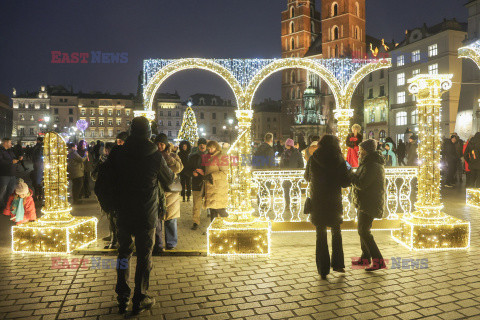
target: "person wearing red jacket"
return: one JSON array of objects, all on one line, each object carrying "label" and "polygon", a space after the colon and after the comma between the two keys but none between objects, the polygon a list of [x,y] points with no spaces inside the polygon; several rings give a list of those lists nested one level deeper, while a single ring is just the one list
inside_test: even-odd
[{"label": "person wearing red jacket", "polygon": [[20,178],[13,195],[12,193],[8,199],[7,205],[2,214],[12,217],[10,219],[18,225],[27,222],[36,220],[36,211],[35,206],[32,195],[34,193],[28,187],[26,183]]},{"label": "person wearing red jacket", "polygon": [[[466,188],[468,188],[472,186],[471,183],[472,185],[471,173],[469,168],[468,163],[469,162],[465,161],[464,165],[466,176]],[[463,155],[465,155],[465,152],[470,140],[469,138],[466,143],[463,146]]]},{"label": "person wearing red jacket", "polygon": [[359,154],[359,146],[362,141],[363,141],[363,137],[360,132],[361,130],[361,126],[355,123],[352,127],[352,133],[350,133],[347,137],[346,141],[346,145],[348,148],[347,156],[346,160],[351,166],[355,168],[359,166],[359,160],[358,162]]}]

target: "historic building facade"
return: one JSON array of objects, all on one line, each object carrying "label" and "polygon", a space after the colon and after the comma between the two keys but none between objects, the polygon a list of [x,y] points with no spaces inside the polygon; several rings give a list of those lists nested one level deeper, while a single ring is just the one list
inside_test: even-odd
[{"label": "historic building facade", "polygon": [[12,131],[12,124],[13,111],[10,105],[10,100],[6,95],[0,94],[0,140],[4,137],[11,137]]},{"label": "historic building facade", "polygon": [[285,117],[281,111],[282,104],[281,106],[282,101],[278,101],[267,99],[262,102],[254,106],[253,105],[254,113],[252,123],[252,141],[259,143],[263,142],[266,133],[272,133],[275,141],[279,141],[284,142],[284,135],[289,133],[282,124],[282,119]]}]

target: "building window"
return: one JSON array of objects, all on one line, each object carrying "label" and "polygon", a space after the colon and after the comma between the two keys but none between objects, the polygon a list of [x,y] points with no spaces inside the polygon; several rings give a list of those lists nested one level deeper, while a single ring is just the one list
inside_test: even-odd
[{"label": "building window", "polygon": [[180,122],[178,121],[176,121],[176,125],[177,127],[180,126]]},{"label": "building window", "polygon": [[373,97],[373,88],[369,88],[369,92],[368,99],[372,99]]},{"label": "building window", "polygon": [[95,119],[90,119],[90,125],[93,126],[95,125]]},{"label": "building window", "polygon": [[113,129],[108,129],[108,136],[111,137],[113,136]]},{"label": "building window", "polygon": [[125,112],[128,117],[130,114],[130,110],[128,109],[126,109]]},{"label": "building window", "polygon": [[384,77],[384,71],[382,68],[380,71],[380,79],[383,79]]},{"label": "building window", "polygon": [[112,109],[108,109],[108,115],[111,116],[112,114]]},{"label": "building window", "polygon": [[73,120],[73,117],[69,117],[69,122],[71,123],[75,122]]},{"label": "building window", "polygon": [[86,112],[86,111],[83,107],[81,110],[81,115],[84,116],[85,116]]},{"label": "building window", "polygon": [[396,117],[396,125],[398,126],[403,125],[407,125],[407,112],[403,111],[399,112],[397,112]]},{"label": "building window", "polygon": [[20,136],[24,136],[25,134],[25,128],[20,128]]},{"label": "building window", "polygon": [[420,74],[420,69],[416,69],[412,71],[412,76],[416,76],[416,75]]},{"label": "building window", "polygon": [[24,121],[25,120],[25,116],[22,114],[20,114],[19,117],[21,121]]},{"label": "building window", "polygon": [[121,119],[117,119],[116,124],[117,122],[117,126],[120,126],[121,124]]},{"label": "building window", "polygon": [[160,116],[163,116],[163,111],[160,111],[159,115],[160,113]]},{"label": "building window", "polygon": [[30,130],[30,135],[35,135],[34,128],[31,127]]},{"label": "building window", "polygon": [[355,4],[355,15],[358,17],[360,17],[360,11],[359,4],[357,1]]},{"label": "building window", "polygon": [[54,114],[58,114],[58,108],[54,108]]},{"label": "building window", "polygon": [[402,56],[398,56],[397,59],[397,64],[398,68],[400,66],[404,66],[405,62],[404,57],[404,55],[400,55]]},{"label": "building window", "polygon": [[68,114],[73,114],[73,109],[72,108],[68,108]]},{"label": "building window", "polygon": [[332,13],[331,13],[333,17],[337,16],[338,14],[338,5],[337,3],[333,3],[332,6]]},{"label": "building window", "polygon": [[117,110],[117,116],[121,116],[121,110]]},{"label": "building window", "polygon": [[171,111],[168,111],[168,117],[171,117]]},{"label": "building window", "polygon": [[438,64],[433,64],[428,66],[428,72],[430,75],[434,75],[438,74]]},{"label": "building window", "polygon": [[202,98],[200,98],[199,103],[200,101],[200,105],[205,105],[205,100],[202,96]]},{"label": "building window", "polygon": [[104,137],[104,130],[102,129],[100,129],[99,133],[100,137]]},{"label": "building window", "polygon": [[359,39],[360,41],[360,30],[358,26],[355,26],[355,32],[354,37],[355,39]]},{"label": "building window", "polygon": [[370,111],[370,116],[369,121],[370,123],[374,123],[375,121],[375,110],[373,107]]},{"label": "building window", "polygon": [[224,118],[226,121],[227,117],[227,113],[224,113]]},{"label": "building window", "polygon": [[95,109],[91,109],[90,115],[91,113],[92,117],[95,113]]},{"label": "building window", "polygon": [[417,51],[413,51],[412,54],[412,63],[414,63],[420,61],[420,50],[415,50]]},{"label": "building window", "polygon": [[41,110],[42,109],[46,109],[46,105],[47,104],[43,103],[41,104],[40,105]]},{"label": "building window", "polygon": [[369,75],[369,82],[372,82],[373,80],[373,75],[371,72]]},{"label": "building window", "polygon": [[385,86],[383,85],[382,84],[379,88],[379,97],[381,97],[385,96]]},{"label": "building window", "polygon": [[415,110],[411,113],[411,123],[412,125],[416,125],[417,124],[417,120],[418,112],[419,111]]},{"label": "building window", "polygon": [[439,45],[435,44],[428,47],[428,53],[429,57],[437,56],[438,54],[438,46]]},{"label": "building window", "polygon": [[335,40],[339,39],[339,28],[336,26],[334,26],[332,30],[332,39]]},{"label": "building window", "polygon": [[386,121],[386,107],[382,107],[380,110],[380,121]]},{"label": "building window", "polygon": [[127,126],[130,126],[131,122],[130,120],[127,120],[126,123]]},{"label": "building window", "polygon": [[403,90],[402,92],[398,92],[397,95],[397,104],[402,104],[406,102],[406,94]]},{"label": "building window", "polygon": [[179,117],[180,115],[179,111],[176,111],[176,117]]},{"label": "building window", "polygon": [[105,110],[101,109],[99,111],[99,115],[103,115],[104,111]]},{"label": "building window", "polygon": [[295,48],[295,41],[293,37],[291,39],[291,50],[294,50]]},{"label": "building window", "polygon": [[200,119],[204,119],[204,114],[202,111],[200,114]]},{"label": "building window", "polygon": [[168,135],[167,133],[168,137],[170,137],[172,136],[172,132],[170,131],[168,131]]},{"label": "building window", "polygon": [[55,122],[59,122],[59,117],[57,115],[55,118]]},{"label": "building window", "polygon": [[34,116],[32,114],[30,117],[30,121],[34,121]]},{"label": "building window", "polygon": [[397,86],[401,86],[405,85],[405,73],[401,73],[397,74]]},{"label": "building window", "polygon": [[294,33],[295,31],[294,27],[294,23],[292,20],[290,23],[290,33]]},{"label": "building window", "polygon": [[216,127],[212,127],[212,134],[216,134]]},{"label": "building window", "polygon": [[108,119],[108,125],[111,126],[113,125],[113,120],[112,119]]},{"label": "building window", "polygon": [[104,125],[104,119],[99,119],[99,125],[102,126]]},{"label": "building window", "polygon": [[216,113],[212,113],[212,119],[216,119]]},{"label": "building window", "polygon": [[290,11],[290,16],[292,19],[295,15],[295,11],[294,6],[291,6]]},{"label": "building window", "polygon": [[171,126],[171,121],[168,121],[167,125],[170,126]]},{"label": "building window", "polygon": [[33,109],[34,108],[34,104],[32,103],[30,103],[29,106],[29,108]]}]

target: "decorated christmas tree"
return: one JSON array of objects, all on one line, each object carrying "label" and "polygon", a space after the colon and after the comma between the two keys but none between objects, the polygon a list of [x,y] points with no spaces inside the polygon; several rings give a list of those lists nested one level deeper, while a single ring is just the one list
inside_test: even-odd
[{"label": "decorated christmas tree", "polygon": [[190,106],[186,109],[186,110],[184,114],[182,125],[178,135],[178,140],[180,141],[184,140],[189,141],[191,145],[194,145],[199,138],[198,136],[197,129],[197,125],[196,118],[194,112]]}]

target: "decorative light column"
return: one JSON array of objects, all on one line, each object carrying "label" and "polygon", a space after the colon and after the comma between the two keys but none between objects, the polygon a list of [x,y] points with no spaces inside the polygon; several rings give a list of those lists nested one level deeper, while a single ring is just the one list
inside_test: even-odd
[{"label": "decorative light column", "polygon": [[342,109],[340,105],[338,108],[334,110],[335,117],[337,120],[337,136],[340,141],[340,145],[345,158],[346,158],[348,149],[345,142],[350,131],[350,122],[353,116],[354,109],[347,108],[343,108]]},{"label": "decorative light column", "polygon": [[409,91],[417,97],[417,103],[419,130],[419,141],[418,156],[420,163],[418,178],[418,188],[417,201],[415,205],[415,210],[409,217],[403,217],[401,229],[392,232],[392,237],[409,248],[415,250],[435,250],[464,249],[469,247],[470,239],[470,223],[447,215],[442,211],[444,207],[441,201],[440,188],[440,155],[442,143],[441,124],[441,96],[451,88],[452,84],[451,79],[454,75],[428,75],[422,74],[408,80],[410,84]]},{"label": "decorative light column", "polygon": [[70,214],[72,209],[68,201],[67,158],[67,151],[65,142],[61,136],[54,132],[50,132],[45,135],[43,156],[44,162],[44,182],[45,204],[42,211],[42,217],[36,221],[12,227],[12,251],[26,253],[69,253],[96,241],[97,237],[97,227],[98,219],[94,217],[75,217]]},{"label": "decorative light column", "polygon": [[251,145],[251,122],[253,118],[253,110],[247,110],[241,109],[236,111],[239,127],[239,136],[228,152],[230,167],[228,179],[229,183],[229,204],[227,210],[229,215],[228,218],[215,218],[207,230],[208,241],[207,246],[209,255],[268,255],[270,252],[270,245],[271,223],[265,220],[252,217],[254,210],[252,206],[252,173],[250,155],[252,154]]}]

